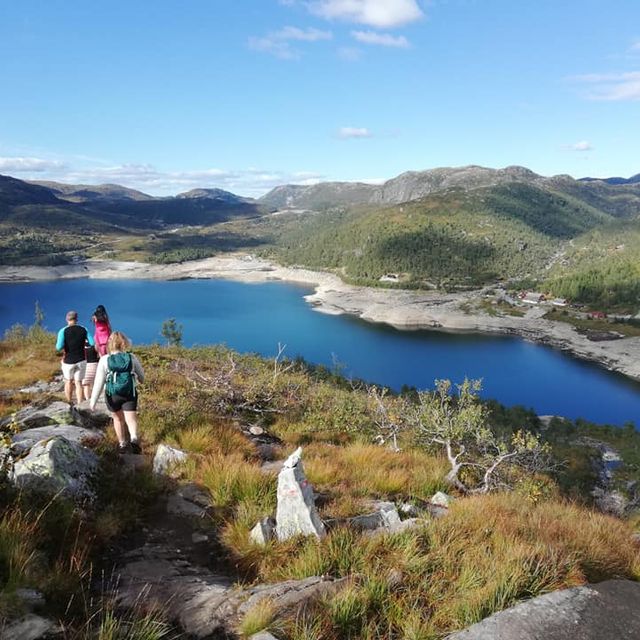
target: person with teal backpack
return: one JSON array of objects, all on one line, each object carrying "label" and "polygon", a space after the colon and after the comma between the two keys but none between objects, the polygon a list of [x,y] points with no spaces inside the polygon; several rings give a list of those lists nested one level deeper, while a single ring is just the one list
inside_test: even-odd
[{"label": "person with teal backpack", "polygon": [[91,410],[93,411],[104,386],[106,404],[112,415],[120,453],[125,453],[130,448],[133,454],[141,454],[137,431],[137,402],[138,398],[137,382],[144,382],[144,371],[137,357],[131,353],[131,342],[123,333],[116,331],[109,336],[107,347],[107,354],[101,357],[98,366],[90,403]]}]

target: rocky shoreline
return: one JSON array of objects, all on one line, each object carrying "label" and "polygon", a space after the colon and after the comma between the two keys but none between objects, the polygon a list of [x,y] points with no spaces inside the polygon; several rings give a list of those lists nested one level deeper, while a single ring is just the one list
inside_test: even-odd
[{"label": "rocky shoreline", "polygon": [[247,283],[259,283],[278,280],[315,286],[315,292],[305,298],[317,311],[333,314],[350,314],[370,322],[385,323],[402,330],[429,329],[443,331],[489,333],[515,336],[564,351],[575,357],[593,362],[640,382],[640,337],[630,337],[612,341],[595,342],[580,334],[569,324],[544,319],[545,308],[536,307],[528,308],[524,316],[490,315],[475,308],[484,298],[485,290],[456,293],[428,292],[353,286],[345,283],[336,275],[307,269],[283,267],[269,261],[244,254],[230,254],[180,264],[156,265],[146,263],[91,260],[76,264],[53,267],[0,267],[0,283],[21,282],[82,278],[107,279],[148,279],[161,280],[222,278]]}]

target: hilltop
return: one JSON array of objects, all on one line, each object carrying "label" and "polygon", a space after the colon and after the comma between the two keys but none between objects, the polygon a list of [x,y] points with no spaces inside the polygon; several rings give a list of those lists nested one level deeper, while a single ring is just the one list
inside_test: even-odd
[{"label": "hilltop", "polygon": [[[312,633],[320,640],[423,637],[435,639],[540,593],[616,578],[640,579],[637,544],[632,536],[637,523],[638,432],[559,420],[543,421],[525,409],[478,404],[471,396],[464,420],[475,420],[508,448],[522,442],[519,432],[544,445],[537,453],[550,462],[543,468],[506,465],[488,494],[464,495],[446,479],[450,464],[442,449],[426,437],[439,415],[425,394],[394,395],[301,362],[242,355],[220,346],[201,348],[136,347],[148,377],[141,391],[140,431],[145,455],[118,457],[106,414],[60,404],[59,364],[51,348],[53,336],[35,328],[14,328],[0,344],[0,357],[20,364],[1,368],[3,440],[20,450],[16,464],[39,451],[36,431],[59,444],[62,432],[78,441],[68,449],[94,460],[94,479],[85,487],[93,497],[79,509],[64,491],[53,498],[33,488],[17,491],[2,477],[0,519],[0,618],[12,620],[31,607],[78,638],[103,638],[108,629],[140,639],[145,628],[155,633],[185,630],[199,637],[239,631],[246,637],[268,627],[281,639],[298,640]],[[313,485],[318,513],[327,525],[328,534],[257,543],[249,535],[256,522],[275,512],[277,471],[287,456],[301,444],[307,480]],[[151,468],[151,461],[162,444],[182,451],[187,463]],[[320,584],[324,598],[306,600],[304,614],[296,607],[305,588]],[[622,459],[613,476],[607,475],[603,451],[618,453]],[[175,596],[158,608],[146,608],[152,595],[173,590]],[[599,512],[599,508],[619,510],[616,517]],[[393,524],[384,524],[383,513],[394,514]],[[134,587],[148,581],[138,600]],[[475,480],[472,472],[462,477],[469,484]],[[458,420],[455,403],[448,418]],[[270,597],[258,607],[261,593]]]}]

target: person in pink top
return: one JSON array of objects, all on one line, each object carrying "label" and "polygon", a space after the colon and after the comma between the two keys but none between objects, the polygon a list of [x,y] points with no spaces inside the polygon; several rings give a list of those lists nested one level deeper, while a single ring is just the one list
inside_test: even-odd
[{"label": "person in pink top", "polygon": [[108,315],[104,306],[102,305],[98,305],[91,319],[95,326],[95,331],[94,338],[95,346],[100,356],[106,355],[107,351],[107,343],[112,331],[111,328]]}]

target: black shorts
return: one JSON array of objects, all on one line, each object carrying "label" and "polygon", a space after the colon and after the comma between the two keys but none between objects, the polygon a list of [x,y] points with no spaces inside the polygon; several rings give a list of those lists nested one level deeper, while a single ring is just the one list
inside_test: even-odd
[{"label": "black shorts", "polygon": [[108,408],[112,412],[117,412],[121,410],[128,411],[137,411],[137,394],[134,398],[117,395],[111,396],[105,394],[105,401]]}]

